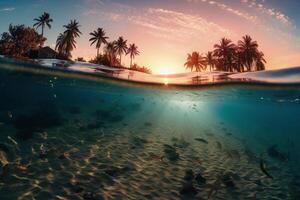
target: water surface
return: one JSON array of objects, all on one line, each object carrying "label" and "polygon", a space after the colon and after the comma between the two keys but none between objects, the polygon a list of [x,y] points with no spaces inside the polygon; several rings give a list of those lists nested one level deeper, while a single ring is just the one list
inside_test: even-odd
[{"label": "water surface", "polygon": [[[300,88],[283,86],[257,86],[235,85],[186,88],[162,87],[120,83],[100,78],[95,81],[49,74],[45,75],[2,69],[0,73],[0,89],[1,93],[0,104],[0,158],[2,166],[8,163],[9,168],[8,173],[3,167],[0,182],[0,199],[188,199],[251,199],[300,199],[299,167],[300,153],[300,100]],[[260,169],[261,160],[266,164],[267,170],[274,178],[268,178]],[[193,170],[194,176],[200,175],[207,181],[186,177]],[[271,152],[273,144],[282,157]],[[234,185],[227,184],[229,179]]]}]

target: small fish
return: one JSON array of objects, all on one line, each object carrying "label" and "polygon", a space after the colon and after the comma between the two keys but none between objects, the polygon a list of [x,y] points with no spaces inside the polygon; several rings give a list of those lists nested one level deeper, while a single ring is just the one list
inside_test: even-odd
[{"label": "small fish", "polygon": [[155,154],[151,154],[150,157],[151,159],[159,161],[163,161],[164,156],[157,155]]},{"label": "small fish", "polygon": [[17,147],[18,147],[18,143],[12,138],[13,137],[7,136],[8,140],[9,140]]},{"label": "small fish", "polygon": [[272,176],[268,173],[266,169],[266,165],[263,159],[261,159],[260,162],[260,168],[263,173],[269,178],[273,179],[273,176]]},{"label": "small fish", "polygon": [[4,151],[0,151],[0,162],[2,166],[4,166],[8,164],[10,163],[8,162],[6,153]]},{"label": "small fish", "polygon": [[30,163],[29,165],[26,165],[20,164],[16,166],[16,169],[19,171],[23,172],[27,172],[29,167],[30,167]]},{"label": "small fish", "polygon": [[195,138],[196,141],[201,142],[207,144],[208,144],[208,141],[202,138]]}]

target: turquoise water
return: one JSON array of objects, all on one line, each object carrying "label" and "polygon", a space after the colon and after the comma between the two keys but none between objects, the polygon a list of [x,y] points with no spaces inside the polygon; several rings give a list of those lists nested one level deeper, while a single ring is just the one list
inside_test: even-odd
[{"label": "turquoise water", "polygon": [[[233,85],[190,88],[177,88],[139,85],[99,79],[95,81],[59,76],[52,74],[43,75],[10,70],[0,70],[0,156],[1,160],[0,199],[269,199],[300,199],[299,163],[300,159],[300,87],[260,86]],[[267,177],[260,168],[261,161],[266,165],[266,170],[273,178]]]}]

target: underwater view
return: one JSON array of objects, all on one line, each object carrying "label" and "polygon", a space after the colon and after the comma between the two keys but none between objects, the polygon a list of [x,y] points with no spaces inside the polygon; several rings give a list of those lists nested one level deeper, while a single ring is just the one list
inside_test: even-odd
[{"label": "underwater view", "polygon": [[259,0],[59,0],[0,0],[0,200],[300,200],[300,0]]},{"label": "underwater view", "polygon": [[189,87],[165,87],[119,82],[99,77],[96,81],[87,79],[56,75],[48,72],[42,74],[3,69],[3,63],[0,72],[0,160],[1,164],[0,195],[1,199],[183,199],[274,199],[295,200],[300,199],[300,135],[300,86],[228,85]]}]

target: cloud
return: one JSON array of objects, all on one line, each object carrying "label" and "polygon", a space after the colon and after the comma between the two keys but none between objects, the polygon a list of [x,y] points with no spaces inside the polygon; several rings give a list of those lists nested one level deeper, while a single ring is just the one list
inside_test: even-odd
[{"label": "cloud", "polygon": [[257,21],[257,16],[253,15],[250,14],[241,10],[237,9],[234,8],[226,4],[222,3],[212,0],[184,0],[191,3],[196,3],[200,2],[203,3],[207,3],[209,5],[214,6],[227,12],[237,16],[245,19],[254,23]]},{"label": "cloud", "polygon": [[0,9],[0,12],[10,12],[15,10],[15,8],[13,7],[8,7]]},{"label": "cloud", "polygon": [[[241,3],[246,5],[249,9],[250,8],[254,9],[258,11],[256,14],[262,14],[272,18],[274,20],[275,20],[281,24],[286,25],[292,25],[292,24],[289,17],[285,14],[280,11],[270,7],[266,6],[265,0],[259,0],[261,1],[255,0],[240,0]],[[205,3],[212,6],[218,7],[218,8],[245,19],[254,23],[258,23],[258,16],[254,14],[250,14],[240,8],[233,8],[232,6],[219,2],[221,1],[211,0],[184,0],[191,3],[199,3],[197,2]]]},{"label": "cloud", "polygon": [[249,8],[253,8],[258,10],[259,12],[268,16],[279,22],[284,25],[292,25],[291,21],[290,21],[289,17],[280,11],[270,7],[268,7],[265,5],[265,1],[258,2],[257,0],[241,0],[242,3],[246,4]]},{"label": "cloud", "polygon": [[183,41],[190,38],[197,37],[201,37],[201,35],[209,35],[213,38],[218,38],[222,36],[226,36],[233,35],[233,32],[203,18],[197,15],[193,15],[175,11],[158,8],[149,8],[141,15],[128,16],[128,19],[130,22],[135,24],[149,29],[148,33],[150,33],[155,36]]}]

